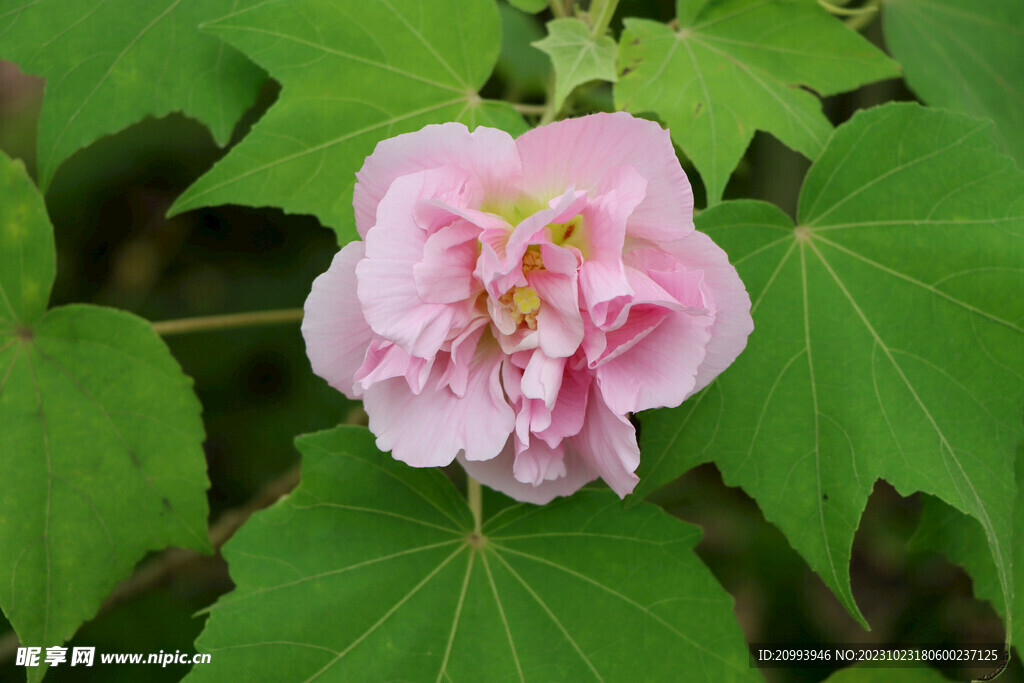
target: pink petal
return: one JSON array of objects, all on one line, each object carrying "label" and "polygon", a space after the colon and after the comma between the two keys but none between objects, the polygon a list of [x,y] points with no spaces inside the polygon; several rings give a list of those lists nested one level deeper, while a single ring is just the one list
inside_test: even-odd
[{"label": "pink petal", "polygon": [[461,220],[438,230],[428,237],[424,245],[423,260],[413,266],[413,276],[418,294],[423,301],[428,303],[447,304],[467,300],[472,296],[474,289],[480,290],[473,277],[477,256],[477,244],[476,239],[480,232],[479,227]]},{"label": "pink petal", "polygon": [[613,414],[605,404],[595,384],[592,388],[587,403],[587,415],[580,433],[569,440],[585,461],[592,467],[621,499],[632,493],[640,478],[634,473],[640,464],[640,448],[637,444],[636,431],[625,416]]},{"label": "pink petal", "polygon": [[[534,434],[545,442],[553,448],[565,438],[577,435],[582,430],[587,407],[589,391],[593,378],[585,369],[585,363],[581,362],[581,368],[571,369],[564,372],[557,400],[550,413],[550,426]],[[569,364],[574,364],[577,359],[573,358]]]},{"label": "pink petal", "polygon": [[698,369],[705,357],[705,348],[711,336],[713,317],[673,311],[652,330],[633,344],[626,352],[616,356],[597,367],[596,372],[600,393],[610,409],[618,415],[657,407],[676,406],[692,393]]},{"label": "pink petal", "polygon": [[583,458],[622,499],[633,490],[639,479],[634,473],[640,462],[640,454],[633,426],[624,416],[613,412],[602,399],[601,392],[592,386],[582,431],[569,441]]},{"label": "pink petal", "polygon": [[349,398],[354,399],[362,396],[362,389],[353,378],[363,362],[373,334],[363,316],[360,303],[356,295],[357,282],[355,272],[357,262],[364,257],[364,243],[353,241],[336,254],[328,270],[316,278],[304,306],[305,312],[301,327],[313,371]]},{"label": "pink petal", "polygon": [[454,328],[461,328],[471,316],[471,301],[461,301],[451,304],[425,303],[420,296],[415,279],[415,266],[423,259],[427,235],[414,219],[414,209],[418,201],[445,193],[464,180],[464,173],[449,166],[400,177],[395,181],[377,208],[378,223],[366,233],[366,258],[357,264],[358,294],[366,321],[377,334],[399,345],[411,355],[426,358],[433,357]]},{"label": "pink petal", "polygon": [[579,309],[577,283],[574,277],[561,275],[548,271],[529,272],[527,279],[529,284],[539,295],[541,303],[536,315],[539,344],[544,353],[551,358],[572,356],[579,346],[584,334],[583,320]]},{"label": "pink petal", "polygon": [[376,222],[377,207],[395,179],[401,176],[442,166],[455,166],[468,172],[479,196],[494,200],[517,195],[521,174],[521,166],[515,142],[507,133],[493,128],[479,127],[472,133],[461,123],[448,123],[440,125],[429,125],[418,131],[381,141],[356,175],[357,181],[354,191],[354,205],[357,231],[363,238]]},{"label": "pink petal", "polygon": [[697,371],[694,385],[689,395],[701,390],[730,365],[743,350],[754,327],[750,312],[751,303],[747,292],[734,267],[729,263],[727,254],[705,234],[695,231],[685,239],[663,246],[671,251],[684,266],[703,271],[703,284],[713,299],[715,314],[715,321],[711,329],[711,338],[706,346],[704,359]]},{"label": "pink petal", "polygon": [[597,189],[606,173],[623,164],[631,164],[648,183],[645,198],[630,216],[627,230],[630,235],[657,241],[679,240],[693,230],[692,216],[693,200],[690,185],[678,161],[668,133],[656,123],[636,118],[624,112],[596,114],[574,119],[569,119],[536,128],[516,140],[522,160],[523,191],[527,194],[544,201],[560,194],[571,186],[589,191]]},{"label": "pink petal", "polygon": [[354,377],[364,391],[377,382],[396,377],[404,377],[411,391],[416,394],[420,393],[430,373],[434,359],[425,359],[411,356],[400,347],[388,341],[375,339],[370,345],[362,365]]},{"label": "pink petal", "polygon": [[436,388],[443,372],[440,361],[435,364],[425,389],[418,395],[411,394],[404,379],[391,379],[374,385],[365,391],[364,405],[369,417],[369,428],[377,437],[377,447],[383,451],[391,451],[394,457],[415,467],[440,466],[448,465],[461,450],[467,460],[488,460],[498,455],[513,429],[515,417],[503,394],[499,377],[503,356],[496,345],[485,340],[478,345],[469,372],[465,395],[460,398],[447,387]]},{"label": "pink petal", "polygon": [[[569,496],[587,483],[595,479],[597,475],[593,468],[567,444],[562,458],[566,471],[565,476],[556,479],[543,481],[536,486],[517,480],[514,475],[516,457],[511,439],[498,457],[485,461],[469,461],[461,455],[457,458],[469,476],[487,486],[520,501],[543,505],[560,496]],[[541,443],[538,447],[551,451]]]},{"label": "pink petal", "polygon": [[513,466],[513,475],[517,481],[531,485],[535,487],[547,481],[556,480],[567,475],[567,470],[564,458],[564,446],[560,444],[557,448],[551,448],[541,442],[523,450],[516,455]]},{"label": "pink petal", "polygon": [[558,395],[562,382],[566,358],[562,357],[552,358],[544,354],[542,350],[535,350],[532,354],[523,374],[521,387],[523,395],[529,398],[542,400],[547,407],[551,409]]},{"label": "pink petal", "polygon": [[439,388],[447,386],[460,398],[464,396],[467,388],[470,370],[479,341],[486,328],[487,319],[483,315],[469,324],[451,343],[448,366],[438,381]]}]

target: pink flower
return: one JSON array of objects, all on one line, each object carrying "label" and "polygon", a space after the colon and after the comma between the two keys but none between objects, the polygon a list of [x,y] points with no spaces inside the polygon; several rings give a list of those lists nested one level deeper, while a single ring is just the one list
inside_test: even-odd
[{"label": "pink flower", "polygon": [[381,142],[357,175],[354,204],[357,228],[364,241],[347,244],[311,288],[302,329],[314,371],[350,398],[362,398],[380,449],[413,466],[444,466],[457,457],[470,476],[521,501],[544,503],[601,476],[621,497],[634,490],[640,454],[628,413],[677,404],[706,385],[737,357],[753,327],[748,294],[724,252],[692,225],[692,192],[666,131],[652,122],[617,112],[567,120],[537,128],[516,139],[499,130],[479,126],[472,134],[461,124],[434,125]]}]

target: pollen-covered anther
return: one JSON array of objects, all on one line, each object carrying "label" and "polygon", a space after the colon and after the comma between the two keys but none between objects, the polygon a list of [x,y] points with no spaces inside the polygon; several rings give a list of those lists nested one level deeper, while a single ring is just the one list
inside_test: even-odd
[{"label": "pollen-covered anther", "polygon": [[538,270],[544,270],[544,265],[539,248],[534,245],[528,248],[522,260],[522,271],[525,274]]},{"label": "pollen-covered anther", "polygon": [[517,325],[525,323],[529,329],[536,329],[536,314],[541,304],[540,295],[531,287],[515,287],[503,295],[499,300],[504,305],[508,307],[514,320]]}]

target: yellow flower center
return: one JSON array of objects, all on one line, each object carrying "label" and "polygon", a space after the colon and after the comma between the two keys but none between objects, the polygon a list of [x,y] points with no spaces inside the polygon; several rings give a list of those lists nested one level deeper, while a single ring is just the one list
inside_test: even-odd
[{"label": "yellow flower center", "polygon": [[531,287],[515,287],[513,293],[512,302],[516,311],[525,316],[536,311],[540,305],[540,299],[538,293]]}]

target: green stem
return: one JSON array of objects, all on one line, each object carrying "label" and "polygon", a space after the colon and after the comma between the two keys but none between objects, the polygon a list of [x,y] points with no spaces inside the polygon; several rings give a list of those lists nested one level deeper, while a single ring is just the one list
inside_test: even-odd
[{"label": "green stem", "polygon": [[862,8],[847,8],[833,3],[828,0],[817,0],[819,5],[832,14],[838,16],[852,17],[877,12],[878,6],[877,0],[872,0]]},{"label": "green stem", "polygon": [[473,516],[474,524],[474,533],[478,536],[482,536],[482,495],[480,483],[471,477],[467,477],[467,495],[468,505]]},{"label": "green stem", "polygon": [[844,22],[851,30],[859,31],[872,22],[878,14],[878,10],[880,5],[880,0],[871,0],[862,8],[863,12],[848,18]]},{"label": "green stem", "polygon": [[203,331],[209,331],[298,322],[302,320],[303,314],[303,309],[284,309],[233,314],[196,317],[156,322],[151,323],[154,331],[163,336]]},{"label": "green stem", "polygon": [[564,18],[568,17],[568,12],[564,3],[564,0],[551,0],[549,2],[553,15],[557,18]]},{"label": "green stem", "polygon": [[542,126],[554,121],[558,114],[560,109],[555,99],[555,75],[552,73],[547,90],[545,102],[541,114],[538,126]]},{"label": "green stem", "polygon": [[593,22],[591,36],[596,39],[604,35],[610,25],[617,7],[619,0],[594,0],[591,6],[591,15]]},{"label": "green stem", "polygon": [[519,103],[513,103],[512,106],[519,113],[531,115],[543,115],[546,109],[546,105]]}]

